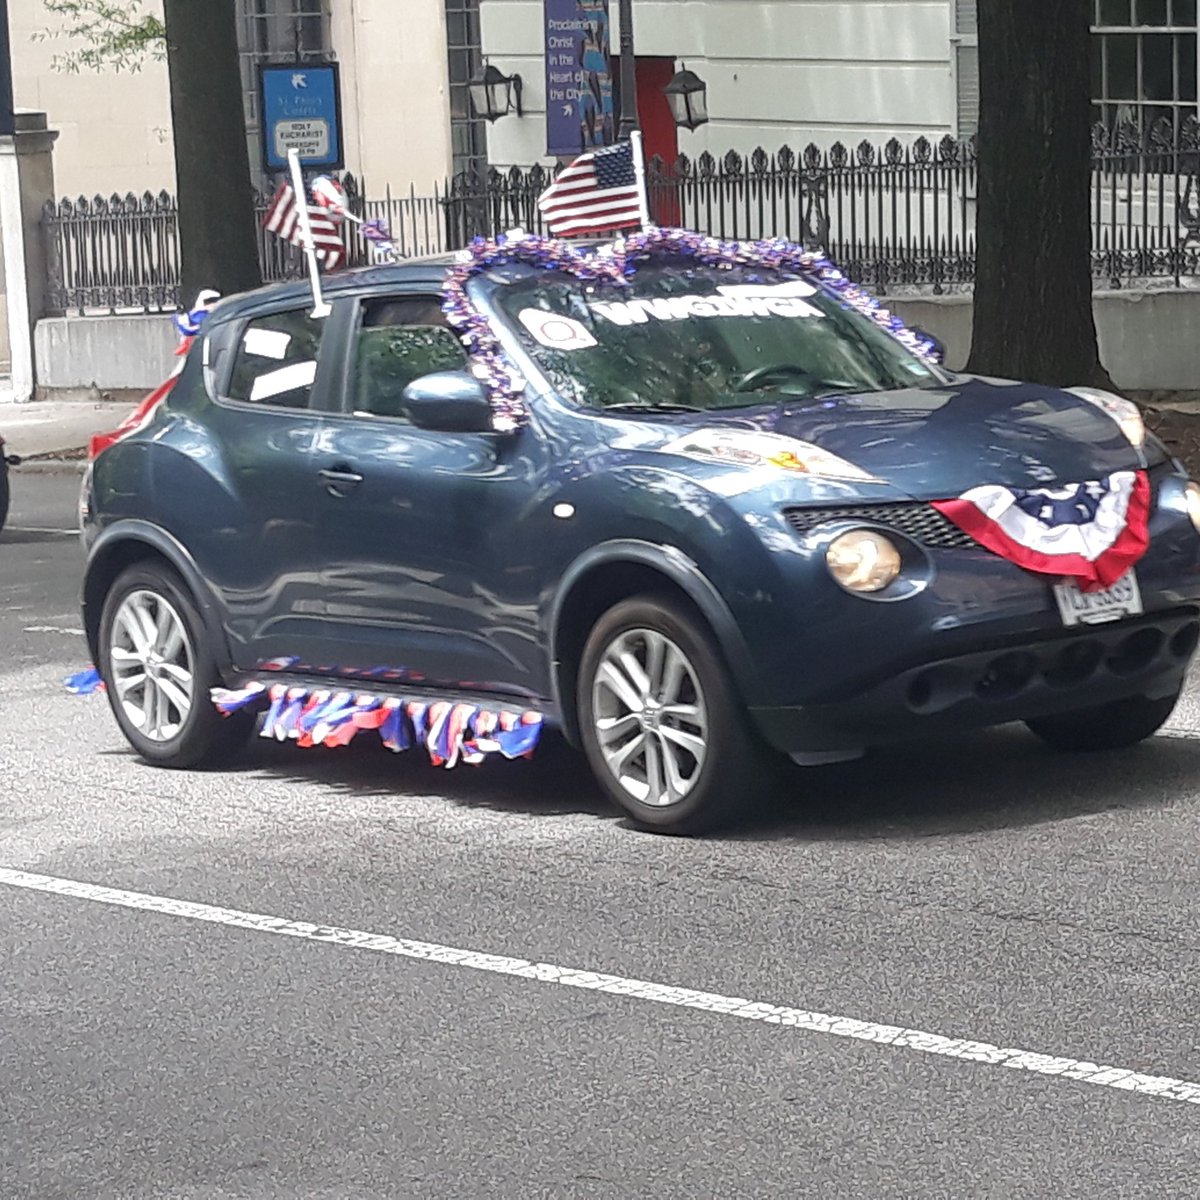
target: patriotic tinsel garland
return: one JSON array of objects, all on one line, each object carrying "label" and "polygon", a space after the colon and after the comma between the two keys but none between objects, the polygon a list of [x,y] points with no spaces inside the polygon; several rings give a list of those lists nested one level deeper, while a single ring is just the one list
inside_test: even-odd
[{"label": "patriotic tinsel garland", "polygon": [[487,389],[493,408],[493,427],[502,433],[519,428],[528,418],[521,395],[526,382],[507,358],[487,316],[475,307],[466,288],[472,279],[495,266],[516,263],[566,273],[582,281],[602,281],[625,286],[643,263],[655,256],[691,257],[707,266],[727,270],[745,268],[809,275],[847,307],[872,320],[921,358],[936,363],[935,345],[912,331],[868,293],[849,280],[826,257],[782,238],[747,242],[726,241],[682,229],[651,228],[590,251],[561,240],[519,232],[490,239],[477,238],[459,256],[445,283],[443,309],[450,324],[457,330],[471,360],[473,373]]}]

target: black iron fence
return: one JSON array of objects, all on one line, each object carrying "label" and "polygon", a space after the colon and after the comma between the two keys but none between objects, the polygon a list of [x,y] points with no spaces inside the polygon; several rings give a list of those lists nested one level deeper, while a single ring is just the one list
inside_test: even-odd
[{"label": "black iron fence", "polygon": [[[652,217],[660,224],[678,224],[730,239],[782,236],[820,246],[852,277],[881,294],[916,290],[938,293],[970,289],[975,266],[976,145],[946,137],[936,142],[920,137],[910,144],[807,146],[799,155],[789,149],[685,158],[668,167],[655,159],[648,172]],[[1093,274],[1099,287],[1140,285],[1175,286],[1200,277],[1200,122],[1190,117],[1178,130],[1164,119],[1141,135],[1134,126],[1093,130]],[[47,206],[43,219],[50,276],[47,308],[52,312],[169,311],[177,306],[179,277],[176,205],[170,194],[68,200]],[[538,166],[458,177],[431,195],[385,195],[372,199],[361,180],[346,180],[355,213],[386,221],[402,258],[456,250],[474,237],[513,229],[544,232],[536,201],[554,176]],[[298,251],[261,232],[260,257],[268,280],[300,275],[303,267]],[[350,263],[369,261],[369,245],[348,226]],[[258,196],[259,211],[264,213],[269,198]]]}]

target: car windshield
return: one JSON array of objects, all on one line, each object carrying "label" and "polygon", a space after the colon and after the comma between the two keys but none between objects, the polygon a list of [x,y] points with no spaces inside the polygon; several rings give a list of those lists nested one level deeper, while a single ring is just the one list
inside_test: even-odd
[{"label": "car windshield", "polygon": [[499,288],[493,302],[557,391],[570,402],[596,409],[717,410],[759,405],[782,396],[807,398],[847,392],[884,391],[941,382],[944,376],[877,326],[801,276],[739,269],[723,270],[683,261],[642,267],[628,286],[576,279],[562,273],[540,271]]}]

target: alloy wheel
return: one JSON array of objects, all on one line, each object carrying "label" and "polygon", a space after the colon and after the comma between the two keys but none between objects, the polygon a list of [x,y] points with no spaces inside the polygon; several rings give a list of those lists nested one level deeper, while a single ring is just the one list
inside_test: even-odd
[{"label": "alloy wheel", "polygon": [[164,744],[179,735],[194,705],[195,675],[193,650],[185,626],[177,610],[162,595],[141,588],[128,594],[121,602],[112,623],[108,652],[113,693],[133,726],[148,740]]},{"label": "alloy wheel", "polygon": [[592,705],[595,730],[603,760],[613,777],[627,794],[642,804],[660,808],[678,804],[687,797],[702,773],[708,750],[708,711],[697,673],[679,646],[658,631],[638,628],[621,632],[603,651],[592,682]]}]

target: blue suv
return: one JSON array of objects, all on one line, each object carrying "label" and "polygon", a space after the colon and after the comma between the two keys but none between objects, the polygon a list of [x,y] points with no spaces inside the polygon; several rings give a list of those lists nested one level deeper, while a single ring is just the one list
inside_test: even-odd
[{"label": "blue suv", "polygon": [[[1060,749],[1112,748],[1147,739],[1171,714],[1200,635],[1200,491],[1120,398],[954,374],[847,298],[822,270],[765,271],[671,254],[645,255],[622,281],[500,257],[466,281],[470,320],[446,300],[463,267],[450,258],[350,271],[327,280],[328,315],[315,315],[308,290],[289,283],[221,301],[207,319],[165,401],[93,461],[84,484],[84,627],[118,724],[136,751],[151,763],[186,768],[226,757],[254,725],[250,710],[223,717],[209,700],[214,689],[276,684],[306,696],[367,687],[381,697],[472,703],[512,716],[537,712],[582,750],[607,795],[645,828],[692,833],[735,817],[760,793],[774,761],[817,763],[854,757],[877,745],[1018,720]],[[1098,584],[1047,567],[1071,522],[1126,557]],[[496,355],[511,367],[524,419],[496,421]],[[1053,535],[1040,551],[1015,521]],[[1110,505],[1115,479],[1127,482],[1123,508]],[[485,342],[496,352],[485,363],[468,350]]]}]

